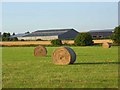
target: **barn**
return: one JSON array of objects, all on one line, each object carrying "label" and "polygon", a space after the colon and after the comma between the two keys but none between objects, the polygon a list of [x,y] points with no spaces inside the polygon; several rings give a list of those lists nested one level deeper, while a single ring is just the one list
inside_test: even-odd
[{"label": "barn", "polygon": [[111,36],[114,30],[115,29],[106,29],[104,30],[93,30],[89,31],[89,32],[93,38],[105,38]]},{"label": "barn", "polygon": [[23,34],[17,34],[11,37],[17,37],[19,41],[20,40],[39,40],[37,39],[46,40],[61,39],[61,40],[66,39],[72,39],[76,37],[76,35],[80,32],[75,31],[77,30],[71,29],[53,29],[49,30],[38,30],[31,33]]}]

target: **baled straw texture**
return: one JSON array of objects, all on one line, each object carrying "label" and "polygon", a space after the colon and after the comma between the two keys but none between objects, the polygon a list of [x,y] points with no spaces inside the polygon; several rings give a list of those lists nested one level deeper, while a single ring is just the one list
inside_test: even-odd
[{"label": "baled straw texture", "polygon": [[62,65],[73,64],[75,62],[76,58],[76,54],[75,53],[71,48],[67,47],[61,47],[57,48],[53,51],[52,56],[53,63],[56,64]]},{"label": "baled straw texture", "polygon": [[107,42],[103,42],[102,45],[103,48],[110,48],[111,46],[111,44]]},{"label": "baled straw texture", "polygon": [[47,50],[44,46],[38,45],[40,46],[36,46],[34,49],[34,56],[46,56],[47,54]]}]

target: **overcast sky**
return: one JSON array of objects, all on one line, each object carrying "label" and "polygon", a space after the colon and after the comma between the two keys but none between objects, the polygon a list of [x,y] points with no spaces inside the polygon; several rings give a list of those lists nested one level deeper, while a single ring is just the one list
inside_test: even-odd
[{"label": "overcast sky", "polygon": [[18,33],[22,33],[28,31],[32,32],[38,29],[47,29],[66,28],[73,28],[77,30],[78,31],[87,31],[95,29],[96,30],[102,29],[106,29],[113,28],[118,25],[118,3],[116,2],[15,2],[6,2],[2,3],[2,16],[3,14],[2,32],[8,32],[12,33],[13,32]]}]

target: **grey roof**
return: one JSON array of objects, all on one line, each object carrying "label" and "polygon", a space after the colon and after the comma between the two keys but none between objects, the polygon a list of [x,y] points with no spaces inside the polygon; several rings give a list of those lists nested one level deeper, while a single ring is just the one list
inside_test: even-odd
[{"label": "grey roof", "polygon": [[29,34],[22,33],[20,34],[13,35],[10,37],[22,37],[27,35]]},{"label": "grey roof", "polygon": [[113,29],[106,29],[104,30],[92,30],[88,32],[113,32],[115,30]]},{"label": "grey roof", "polygon": [[[28,37],[29,36],[32,37],[32,36],[56,36],[56,35],[59,35],[68,32],[68,31],[73,30],[75,31],[74,29],[51,29],[51,30],[37,30],[38,31],[32,32],[32,33],[28,33],[28,34],[26,34],[24,33],[24,34],[16,34],[17,35],[11,36],[11,37]],[[77,32],[77,31],[76,32]]]},{"label": "grey roof", "polygon": [[51,29],[47,30],[38,30],[34,32],[57,32],[62,31],[60,32],[64,31],[75,30],[73,29]]},{"label": "grey roof", "polygon": [[38,30],[29,34],[24,36],[24,37],[29,36],[54,36],[62,34],[71,30],[75,30],[73,29],[52,29],[50,30]]}]

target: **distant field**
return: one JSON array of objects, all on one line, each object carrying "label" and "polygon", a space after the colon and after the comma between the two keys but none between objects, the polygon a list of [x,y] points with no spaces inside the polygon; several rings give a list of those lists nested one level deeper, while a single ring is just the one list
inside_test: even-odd
[{"label": "distant field", "polygon": [[52,63],[51,56],[52,50],[58,47],[47,47],[48,53],[46,57],[34,57],[33,52],[34,47],[3,47],[2,50],[3,50],[2,57],[2,63],[3,84],[2,82],[3,88],[117,88],[118,86],[118,51],[117,53],[118,47],[114,46],[108,49],[105,49],[99,46],[91,46],[86,47],[70,47],[73,48],[77,55],[77,57],[76,62],[72,65],[55,65]]},{"label": "distant field", "polygon": [[[39,44],[44,45],[51,45],[51,42],[49,41],[14,41],[16,42],[10,41],[9,42],[3,41],[5,42],[0,42],[0,45],[9,45],[7,46],[16,45],[34,45],[32,44],[37,45]],[[93,40],[94,43],[100,43],[107,42],[112,43],[112,40],[108,39],[104,40]],[[74,44],[74,41],[72,40],[64,40],[62,41],[64,45],[64,43],[70,44]]]}]

